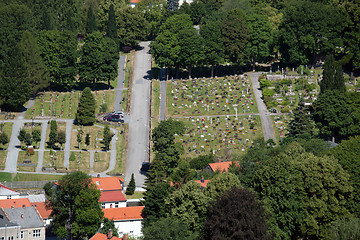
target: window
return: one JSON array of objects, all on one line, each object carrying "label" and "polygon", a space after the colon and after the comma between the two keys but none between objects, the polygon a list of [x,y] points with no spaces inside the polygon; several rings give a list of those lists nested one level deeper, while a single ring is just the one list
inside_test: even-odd
[{"label": "window", "polygon": [[130,233],[133,233],[133,231],[130,231]]},{"label": "window", "polygon": [[20,238],[23,239],[24,237],[24,232],[22,230],[20,233]]},{"label": "window", "polygon": [[5,240],[5,237],[0,237],[0,240]]},{"label": "window", "polygon": [[115,208],[118,208],[119,206],[119,202],[115,202]]},{"label": "window", "polygon": [[13,196],[9,195],[8,194],[7,199],[13,199],[11,197]]},{"label": "window", "polygon": [[9,239],[7,240],[13,240],[15,238],[12,236],[7,238]]},{"label": "window", "polygon": [[102,203],[102,208],[105,208],[105,203]]},{"label": "window", "polygon": [[40,237],[41,236],[40,232],[41,234],[41,230],[39,229],[35,230],[33,230],[33,237]]}]

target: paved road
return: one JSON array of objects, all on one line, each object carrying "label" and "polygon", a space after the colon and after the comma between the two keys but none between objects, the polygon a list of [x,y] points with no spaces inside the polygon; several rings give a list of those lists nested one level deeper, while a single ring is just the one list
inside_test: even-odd
[{"label": "paved road", "polygon": [[64,121],[66,121],[66,140],[64,150],[64,167],[69,168],[70,149],[71,148],[70,144],[71,140],[71,136],[73,120],[68,120],[70,119]]},{"label": "paved road", "polygon": [[7,157],[4,171],[13,173],[17,171],[17,161],[20,148],[19,149],[20,143],[18,139],[18,135],[20,130],[23,126],[24,123],[23,120],[15,120],[13,123],[12,134],[10,138]]},{"label": "paved road", "polygon": [[273,139],[275,142],[275,137],[271,119],[270,114],[267,110],[265,105],[262,99],[261,100],[262,93],[260,89],[260,85],[258,79],[261,74],[262,73],[255,72],[257,73],[251,73],[247,74],[250,76],[252,82],[253,92],[254,92],[258,108],[259,113],[261,120],[264,138],[266,142],[269,139]]},{"label": "paved road", "polygon": [[143,162],[149,162],[149,141],[150,135],[149,131],[150,115],[150,88],[151,80],[150,82],[151,60],[151,56],[149,53],[149,42],[144,42],[140,44],[143,48],[143,49],[136,52],[133,80],[131,99],[131,112],[129,124],[129,137],[127,153],[127,160],[125,170],[125,184],[129,183],[132,172],[134,174],[136,186],[143,187],[145,180],[145,176],[140,173],[140,170]]}]

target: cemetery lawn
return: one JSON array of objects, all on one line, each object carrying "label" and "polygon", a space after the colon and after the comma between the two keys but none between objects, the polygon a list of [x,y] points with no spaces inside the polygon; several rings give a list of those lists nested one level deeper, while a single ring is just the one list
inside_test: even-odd
[{"label": "cemetery lawn", "polygon": [[118,136],[116,147],[116,162],[114,170],[108,173],[117,175],[122,174],[124,173],[124,169],[126,157],[126,152],[128,140],[128,124],[123,124],[123,125],[115,127],[118,132],[117,138]]},{"label": "cemetery lawn", "polygon": [[82,171],[86,173],[89,173],[90,171],[90,153],[85,151],[77,151],[79,152],[74,152],[75,154],[76,159],[73,161],[69,161],[69,170],[72,171]]},{"label": "cemetery lawn", "polygon": [[183,144],[185,152],[183,157],[196,157],[194,156],[209,154],[211,151],[215,153],[224,149],[229,149],[236,153],[240,153],[246,151],[247,148],[251,146],[251,142],[255,139],[262,136],[262,130],[260,118],[261,117],[253,115],[251,116],[239,116],[238,120],[235,120],[235,116],[223,117],[199,117],[179,118],[178,121],[183,121],[185,125],[185,134],[182,136],[176,136],[175,141]]},{"label": "cemetery lawn", "polygon": [[[94,126],[83,126],[73,125],[71,135],[70,149],[72,150],[96,150],[101,151],[103,147],[102,141],[104,128],[102,128],[98,126],[92,125]],[[77,136],[79,128],[80,129],[82,129],[83,133],[82,137],[82,141],[80,145],[80,149],[78,147]],[[85,138],[87,133],[91,134],[90,135],[90,144],[88,147],[85,143]]]},{"label": "cemetery lawn", "polygon": [[152,82],[152,90],[151,109],[151,118],[155,120],[155,121],[159,121],[160,117],[160,81],[155,79],[153,79]]},{"label": "cemetery lawn", "polygon": [[[20,151],[18,157],[18,162],[17,160],[18,165],[17,169],[18,171],[35,172],[37,166],[38,160],[38,152],[36,151],[35,150],[34,155],[28,156],[27,155],[27,151]],[[31,163],[29,164],[25,164],[22,162],[27,160],[28,162],[30,159]]]},{"label": "cemetery lawn", "polygon": [[136,52],[134,51],[129,52],[131,53],[123,54],[126,55],[125,72],[124,88],[129,88],[131,86],[133,70],[135,61],[135,56]]},{"label": "cemetery lawn", "polygon": [[167,107],[167,116],[177,117],[180,116],[200,116],[223,115],[235,115],[237,109],[237,114],[244,113],[257,113],[258,111],[255,98],[252,92],[251,80],[245,75],[239,76],[231,76],[215,78],[208,78],[184,80],[167,81],[167,99],[166,103]]},{"label": "cemetery lawn", "polygon": [[[33,117],[50,116],[69,119],[74,119],[76,115],[79,98],[81,95],[81,91],[73,91],[71,92],[41,92],[37,94],[33,108],[30,108],[26,111],[25,116],[26,119],[30,119]],[[99,91],[93,91],[94,96],[96,100],[96,105],[95,112],[96,114],[100,112],[100,107],[103,103],[107,104],[108,109],[112,110],[114,105],[115,95],[115,90],[101,90]]]},{"label": "cemetery lawn", "polygon": [[109,152],[98,151],[94,153],[94,163],[93,172],[102,172],[108,169],[109,165],[110,157],[110,152]]},{"label": "cemetery lawn", "polygon": [[0,182],[6,182],[4,181],[11,182],[13,177],[13,173],[4,172],[0,172]]},{"label": "cemetery lawn", "polygon": [[[12,130],[13,124],[12,122],[4,122],[3,124],[5,125],[2,127],[2,131],[4,131],[8,137],[9,140],[9,142],[12,134]],[[7,148],[9,144],[10,143],[5,144],[5,145],[6,146],[0,145],[2,149],[7,149]],[[0,167],[1,169],[1,164]],[[0,131],[1,133],[1,129]]]},{"label": "cemetery lawn", "polygon": [[8,152],[4,150],[0,150],[0,168],[1,170],[5,169],[5,167],[7,155]]},{"label": "cemetery lawn", "polygon": [[126,89],[122,91],[122,97],[124,100],[123,102],[121,98],[121,110],[127,112],[129,112],[129,105],[130,107],[129,98],[130,100],[129,91]]},{"label": "cemetery lawn", "polygon": [[272,115],[271,118],[272,119],[273,127],[275,135],[275,142],[280,143],[282,140],[286,135],[288,131],[286,130],[288,123],[290,120],[291,119],[289,115],[284,114],[282,115]]},{"label": "cemetery lawn", "polygon": [[0,115],[0,120],[11,120],[16,119],[16,117],[18,113],[14,112],[8,112],[10,113],[6,112],[1,112]]},{"label": "cemetery lawn", "polygon": [[[58,133],[60,131],[64,131],[66,134],[66,124],[65,122],[61,122],[61,120],[58,120],[57,123],[58,131],[57,129]],[[48,146],[47,142],[49,141],[49,136],[51,124],[49,123],[47,127],[46,135],[45,148],[46,149],[51,149]],[[60,149],[60,144],[56,143],[56,148],[54,149],[58,148],[59,151]],[[64,143],[62,147],[63,148],[62,150],[64,149],[65,145]]]},{"label": "cemetery lawn", "polygon": [[13,181],[40,181],[53,180],[57,180],[61,178],[62,177],[61,175],[47,174],[37,174],[21,173],[17,173],[15,177],[14,176]]},{"label": "cemetery lawn", "polygon": [[44,152],[43,167],[49,168],[53,168],[56,167],[56,169],[61,169],[65,170],[64,165],[64,151],[52,151],[52,155],[49,150]]}]

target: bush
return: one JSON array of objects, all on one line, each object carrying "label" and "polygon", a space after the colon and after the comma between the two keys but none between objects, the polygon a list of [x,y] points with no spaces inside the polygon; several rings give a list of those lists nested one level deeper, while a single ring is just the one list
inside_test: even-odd
[{"label": "bush", "polygon": [[69,159],[69,161],[75,161],[76,159],[75,153],[73,152],[72,151]]},{"label": "bush", "polygon": [[27,155],[31,156],[35,154],[34,148],[27,148],[26,152],[27,150]]},{"label": "bush", "polygon": [[267,89],[263,89],[262,93],[264,98],[273,96],[274,94],[274,90],[266,88]]},{"label": "bush", "polygon": [[100,113],[104,113],[107,112],[108,107],[106,103],[104,103],[100,105]]}]

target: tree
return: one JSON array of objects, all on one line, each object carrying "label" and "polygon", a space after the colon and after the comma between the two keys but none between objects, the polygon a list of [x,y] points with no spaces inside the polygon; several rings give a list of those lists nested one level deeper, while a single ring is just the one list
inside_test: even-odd
[{"label": "tree", "polygon": [[109,10],[109,12],[107,24],[107,31],[106,36],[113,40],[119,48],[119,41],[117,32],[116,21],[116,17],[115,13],[114,6],[115,5],[111,4]]},{"label": "tree", "polygon": [[100,233],[107,234],[108,234],[109,229],[110,230],[112,230],[113,234],[113,236],[118,237],[118,230],[115,226],[114,220],[109,220],[108,218],[104,218],[103,220],[103,224],[100,230]]},{"label": "tree", "polygon": [[223,195],[223,193],[233,188],[236,188],[241,186],[240,182],[237,176],[232,173],[228,172],[223,172],[225,173],[218,174],[213,178],[211,180],[207,185],[206,189],[205,190],[205,194],[214,200]]},{"label": "tree", "polygon": [[64,131],[59,131],[57,134],[56,140],[58,144],[59,143],[61,147],[60,146],[60,151],[62,150],[62,146],[66,141],[66,135]]},{"label": "tree", "polygon": [[54,232],[58,238],[64,238],[77,239],[88,238],[94,235],[100,226],[101,220],[103,217],[103,212],[99,203],[100,195],[101,193],[92,182],[91,177],[83,172],[77,171],[62,177],[58,182],[54,193],[49,198],[49,207],[51,207],[52,211],[51,215],[53,218],[52,224]]},{"label": "tree", "polygon": [[225,52],[227,59],[236,64],[239,64],[243,60],[245,47],[249,39],[249,30],[246,24],[245,16],[241,9],[234,9],[229,11],[227,15],[224,19],[222,23],[222,34],[225,48]]},{"label": "tree", "polygon": [[130,181],[125,193],[127,195],[133,195],[136,187],[135,183],[134,174],[132,173]]},{"label": "tree", "polygon": [[196,177],[197,173],[196,171],[190,168],[190,165],[188,161],[184,160],[180,160],[177,167],[173,169],[172,170],[170,177],[169,177],[176,185],[177,186],[181,187],[182,185],[187,183],[187,182],[195,177]]},{"label": "tree", "polygon": [[31,91],[29,79],[27,78],[26,69],[18,47],[14,47],[10,53],[9,57],[5,59],[3,67],[0,72],[0,106],[11,111],[16,111],[20,109],[23,105],[29,98],[31,94]]},{"label": "tree", "polygon": [[81,145],[83,132],[81,129],[79,130],[78,131],[77,136],[78,148],[79,150]]},{"label": "tree", "polygon": [[188,231],[187,226],[178,219],[173,217],[169,217],[165,218],[160,218],[158,219],[150,225],[143,228],[142,230],[144,235],[144,239],[151,240],[166,240],[170,239],[175,240],[193,240],[197,239],[197,235],[192,234]]},{"label": "tree", "polygon": [[314,130],[314,123],[312,122],[309,109],[306,107],[303,99],[300,99],[299,105],[292,115],[292,118],[289,123],[288,128],[288,132],[285,137],[296,138],[301,137],[306,135],[310,138],[313,134]]},{"label": "tree", "polygon": [[87,126],[88,125],[93,125],[95,121],[95,100],[94,96],[91,92],[91,89],[87,86],[83,91],[79,100],[79,103],[76,116],[76,120],[78,124]]},{"label": "tree", "polygon": [[271,231],[274,233],[277,239],[295,239],[299,238],[320,239],[329,239],[331,222],[349,215],[347,207],[351,198],[352,187],[349,182],[349,176],[335,159],[327,156],[317,157],[310,153],[306,153],[298,143],[294,142],[287,146],[284,152],[280,153],[277,157],[268,159],[256,173],[253,184],[255,190],[264,204],[269,213],[272,217],[269,221]]},{"label": "tree", "polygon": [[106,151],[108,151],[110,147],[110,145],[112,138],[114,135],[114,134],[110,132],[110,130],[109,125],[106,125],[104,129],[103,136],[103,142],[105,150]]},{"label": "tree", "polygon": [[24,141],[27,147],[32,144],[33,140],[31,133],[26,133],[24,137]]},{"label": "tree", "polygon": [[213,163],[215,160],[215,158],[213,154],[208,154],[210,155],[203,155],[193,158],[191,158],[189,162],[190,166],[190,168],[198,170],[201,170],[205,168],[209,163]]},{"label": "tree", "polygon": [[41,131],[38,129],[34,129],[32,132],[32,136],[35,143],[37,146],[37,143],[41,141]]},{"label": "tree", "polygon": [[20,140],[20,146],[21,144],[21,143],[25,141],[26,132],[25,129],[21,128],[23,129],[20,129],[18,137],[19,142]]},{"label": "tree", "polygon": [[96,30],[97,29],[96,22],[96,18],[93,11],[92,5],[91,4],[88,10],[88,12],[86,24],[86,33],[89,34]]},{"label": "tree", "polygon": [[26,78],[29,80],[33,94],[49,86],[49,75],[47,71],[43,61],[40,55],[40,51],[33,36],[29,31],[25,31],[20,42],[18,44],[19,50],[20,48],[20,53],[24,62],[24,66],[26,69]]},{"label": "tree", "polygon": [[324,56],[336,51],[339,48],[343,48],[342,32],[344,28],[345,20],[344,16],[340,13],[339,9],[330,5],[325,5],[319,2],[305,1],[294,1],[285,5],[284,14],[279,31],[279,40],[280,52],[284,63],[295,66],[301,64],[305,65],[306,64],[315,63],[318,57]]},{"label": "tree", "polygon": [[227,239],[259,239],[271,239],[267,231],[267,226],[266,222],[267,218],[264,207],[260,201],[258,201],[253,193],[246,189],[238,188],[233,188],[226,191],[214,203],[210,205],[204,225],[204,239],[214,240]]},{"label": "tree", "polygon": [[167,0],[167,10],[173,12],[177,10],[178,10],[179,6],[179,0]]},{"label": "tree", "polygon": [[103,37],[103,34],[98,31],[96,31],[87,35],[85,39],[85,44],[81,50],[81,61],[79,65],[80,75],[80,80],[84,82],[92,82],[94,86],[96,82],[108,82],[109,88],[111,88],[110,81],[114,79],[117,75],[117,66],[119,54],[118,51],[118,47],[112,39]]},{"label": "tree", "polygon": [[56,144],[57,134],[57,124],[55,120],[51,120],[50,125],[50,129],[48,145],[50,148],[54,148],[55,144]]},{"label": "tree", "polygon": [[255,71],[255,62],[266,61],[270,56],[270,42],[272,37],[271,34],[271,27],[267,16],[256,13],[247,15],[247,25],[250,31],[249,35],[250,37],[248,42],[246,46],[246,54],[249,58],[251,62],[253,67],[253,71]]},{"label": "tree", "polygon": [[173,190],[168,182],[161,182],[149,188],[147,188],[147,190],[144,194],[144,198],[145,200],[143,204],[144,204],[145,208],[144,208],[142,213],[144,216],[144,221],[143,223],[145,227],[149,226],[153,223],[157,221],[158,219],[163,218],[166,216],[167,208],[165,203],[165,199],[171,194]]},{"label": "tree", "polygon": [[1,143],[3,147],[2,149],[4,150],[6,144],[9,143],[9,139],[7,135],[3,130],[1,133],[0,131],[0,145]]},{"label": "tree", "polygon": [[181,220],[187,227],[191,232],[195,233],[201,230],[203,223],[205,219],[208,205],[210,199],[200,190],[200,184],[190,181],[181,188],[169,195],[165,201],[167,209],[167,216],[175,217]]},{"label": "tree", "polygon": [[324,66],[323,77],[322,81],[320,83],[321,93],[325,92],[327,90],[335,90],[340,91],[345,93],[346,89],[344,81],[343,72],[340,65],[336,63],[334,58],[332,55],[328,55],[325,60]]},{"label": "tree", "polygon": [[88,148],[90,144],[90,135],[91,134],[87,133],[85,139],[85,143],[87,146]]},{"label": "tree", "polygon": [[118,31],[118,36],[120,43],[122,47],[126,46],[135,47],[137,43],[137,41],[145,39],[148,33],[149,28],[149,24],[144,17],[143,11],[142,13],[136,8],[127,7],[125,8],[117,9],[116,13],[118,14],[116,19]]}]

